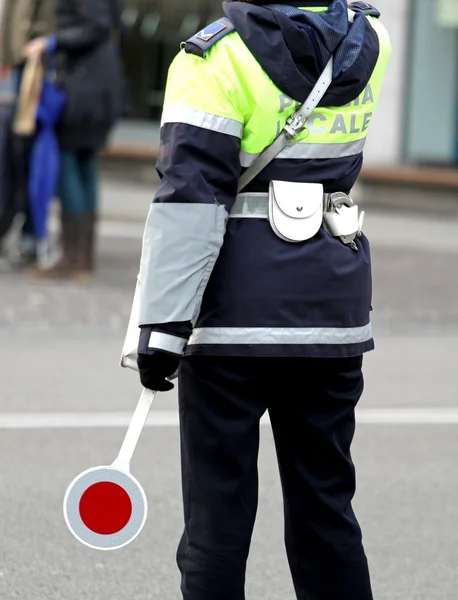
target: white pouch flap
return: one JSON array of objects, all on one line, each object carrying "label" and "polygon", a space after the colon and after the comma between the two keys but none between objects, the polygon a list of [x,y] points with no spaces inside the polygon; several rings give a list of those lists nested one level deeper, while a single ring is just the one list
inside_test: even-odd
[{"label": "white pouch flap", "polygon": [[130,316],[125,339],[123,347],[120,365],[125,368],[129,368],[138,372],[138,367],[137,363],[139,339],[141,330],[138,324],[139,322],[139,315],[140,281],[137,279],[136,287]]},{"label": "white pouch flap", "polygon": [[323,216],[323,198],[324,190],[322,184],[308,183],[299,183],[279,181],[271,181],[269,188],[269,220],[273,230],[282,239],[292,242],[301,242],[312,238],[319,230],[322,224]]}]

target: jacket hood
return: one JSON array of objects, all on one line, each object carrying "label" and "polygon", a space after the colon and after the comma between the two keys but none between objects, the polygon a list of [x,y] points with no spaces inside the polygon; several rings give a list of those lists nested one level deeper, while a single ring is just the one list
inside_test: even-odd
[{"label": "jacket hood", "polygon": [[[334,54],[334,67],[333,82],[319,105],[341,106],[352,101],[362,93],[370,79],[379,56],[379,42],[377,34],[363,13],[356,12],[353,23],[349,22],[347,0],[314,1],[302,0],[298,9],[293,0],[289,3],[257,5],[244,2],[223,2],[223,9],[247,47],[280,90],[301,104],[309,95],[328,61]],[[315,12],[304,10],[308,7],[317,7],[327,5],[326,12]]]}]

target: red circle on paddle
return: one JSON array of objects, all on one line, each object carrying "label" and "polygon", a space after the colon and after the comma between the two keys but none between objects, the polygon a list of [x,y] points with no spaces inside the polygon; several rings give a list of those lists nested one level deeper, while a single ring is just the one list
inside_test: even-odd
[{"label": "red circle on paddle", "polygon": [[128,523],[132,514],[132,502],[127,492],[120,486],[111,482],[104,481],[96,483],[88,488],[83,494],[80,500],[79,506],[79,510],[81,518],[86,527],[95,533],[101,535],[112,535],[122,530]]}]

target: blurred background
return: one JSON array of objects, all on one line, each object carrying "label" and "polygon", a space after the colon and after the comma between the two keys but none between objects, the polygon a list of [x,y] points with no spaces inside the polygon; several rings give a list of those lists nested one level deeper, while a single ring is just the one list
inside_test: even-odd
[{"label": "blurred background", "polygon": [[[167,600],[180,597],[174,556],[182,525],[176,390],[158,398],[132,463],[132,472],[143,484],[150,504],[148,522],[136,543],[115,553],[98,553],[78,544],[67,531],[62,514],[62,500],[69,482],[84,469],[114,461],[140,392],[136,373],[118,367],[136,281],[144,222],[157,185],[155,169],[162,103],[168,65],[185,39],[223,14],[218,0],[126,0],[121,19],[130,32],[122,57],[130,92],[130,109],[113,129],[107,146],[100,153],[100,214],[97,243],[97,272],[90,282],[34,280],[24,269],[11,267],[6,249],[13,246],[21,224],[15,220],[4,237],[0,268],[0,598],[28,600],[111,599]],[[355,506],[363,526],[376,600],[455,600],[458,587],[457,551],[458,490],[458,370],[456,366],[458,327],[458,7],[457,0],[376,0],[392,39],[393,53],[378,111],[373,121],[365,154],[365,166],[353,195],[366,211],[365,230],[372,244],[374,289],[373,318],[377,349],[365,359],[366,390],[358,412],[358,427],[353,450],[359,480]],[[282,505],[272,436],[267,424],[263,426],[260,460],[260,506],[248,572],[247,597],[251,600],[286,600],[294,597],[282,543]],[[50,237],[57,236],[58,214],[53,206],[50,223]],[[5,99],[12,95],[12,80],[4,79],[0,88]]]}]

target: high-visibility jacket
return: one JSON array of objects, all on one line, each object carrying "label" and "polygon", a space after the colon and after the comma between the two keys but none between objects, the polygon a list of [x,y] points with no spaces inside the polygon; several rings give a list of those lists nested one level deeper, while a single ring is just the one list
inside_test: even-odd
[{"label": "high-visibility jacket", "polygon": [[145,229],[140,270],[140,352],[164,351],[189,355],[347,357],[361,354],[374,348],[370,317],[372,292],[369,242],[364,235],[357,239],[357,253],[321,228],[311,240],[291,244],[277,237],[266,218],[228,218],[236,198],[239,177],[261,151],[275,139],[296,107],[307,98],[330,57],[334,56],[333,83],[308,120],[307,126],[244,191],[267,192],[270,180],[322,183],[326,192],[351,192],[361,169],[364,143],[376,108],[391,50],[390,40],[375,8],[358,1],[348,7],[346,0],[291,2],[259,6],[243,2],[223,2],[225,16],[183,44],[169,71],[161,127],[161,143],[157,169],[162,181],[150,208]]}]

